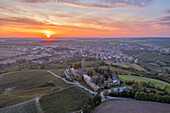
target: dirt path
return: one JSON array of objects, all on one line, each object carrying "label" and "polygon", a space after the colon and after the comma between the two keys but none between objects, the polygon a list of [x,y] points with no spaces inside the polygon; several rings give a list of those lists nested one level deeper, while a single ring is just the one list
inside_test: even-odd
[{"label": "dirt path", "polygon": [[21,103],[10,106],[2,108],[0,108],[0,110],[2,110],[12,108],[17,106],[22,105],[35,100],[35,98],[27,101],[25,101]]},{"label": "dirt path", "polygon": [[35,99],[37,104],[38,110],[40,113],[44,113],[39,103],[39,101],[40,97],[39,97]]},{"label": "dirt path", "polygon": [[4,78],[2,77],[4,76],[0,75],[0,80]]}]

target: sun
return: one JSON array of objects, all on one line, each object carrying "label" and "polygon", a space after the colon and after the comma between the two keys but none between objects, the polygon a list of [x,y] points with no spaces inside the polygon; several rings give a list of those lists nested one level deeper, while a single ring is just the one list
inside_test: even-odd
[{"label": "sun", "polygon": [[46,36],[47,40],[48,39],[51,37],[48,33]]},{"label": "sun", "polygon": [[40,31],[44,34],[46,39],[51,39],[51,38],[54,33],[53,31],[45,30]]}]

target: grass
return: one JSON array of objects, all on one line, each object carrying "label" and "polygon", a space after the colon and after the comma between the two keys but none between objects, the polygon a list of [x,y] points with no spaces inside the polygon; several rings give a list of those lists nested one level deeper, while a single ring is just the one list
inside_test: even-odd
[{"label": "grass", "polygon": [[141,71],[145,71],[146,73],[146,70],[140,66],[136,64],[130,64],[131,67],[137,70]]},{"label": "grass", "polygon": [[73,86],[72,87],[53,93],[52,93],[48,95],[43,96],[40,100],[40,103],[45,113],[63,113],[76,111],[82,109],[84,104],[88,101],[89,98],[93,96],[91,95],[85,91],[77,87]]},{"label": "grass", "polygon": [[[114,67],[110,67],[111,71],[114,71],[115,73],[115,71],[128,74],[131,74],[131,72],[129,71],[118,68]],[[107,69],[109,67],[105,66],[101,66],[100,68]]]},{"label": "grass", "polygon": [[10,108],[5,108],[7,109],[0,110],[0,113],[38,113],[38,111],[37,106],[35,101],[33,101],[20,105]]},{"label": "grass", "polygon": [[164,88],[165,85],[170,85],[170,84],[167,83],[163,81],[155,79],[143,77],[136,76],[128,75],[118,75],[120,80],[122,81],[129,80],[133,80],[142,81],[149,82],[149,81],[154,83],[156,86],[161,86],[159,87]]},{"label": "grass", "polygon": [[41,94],[47,93],[51,88],[52,87],[38,87],[45,83],[49,81],[55,80],[56,78],[46,71],[42,70],[36,70],[32,71],[27,71],[13,72],[2,74],[1,73],[2,79],[0,79],[0,86],[1,92],[5,90],[6,88],[10,88],[12,89],[8,92],[0,95],[0,107],[4,107],[20,103],[24,101],[26,101],[32,99]]},{"label": "grass", "polygon": [[127,68],[128,68],[130,67],[123,62],[121,62],[121,66]]},{"label": "grass", "polygon": [[6,107],[9,106],[23,102],[29,100],[33,99],[32,98],[30,95],[30,97],[22,96],[8,95],[1,95],[0,98],[0,108]]},{"label": "grass", "polygon": [[105,63],[110,65],[112,63],[114,65],[120,66],[126,68],[130,68],[130,67],[140,71],[145,71],[146,73],[146,70],[140,66],[136,64],[133,63],[133,64],[129,62],[120,62],[114,63],[116,62],[107,60],[106,62],[105,60]]},{"label": "grass", "polygon": [[[27,71],[13,72],[9,73],[1,74],[2,78],[0,81],[0,90],[2,94],[3,92],[4,92],[6,88],[11,88],[11,90],[7,93],[3,94],[0,95],[0,108],[6,107],[9,106],[23,102],[34,98],[41,95],[42,94],[49,93],[53,88],[53,91],[58,91],[66,88],[72,85],[66,83],[61,79],[55,77],[51,74],[46,71],[42,70],[35,70],[33,71]],[[39,87],[46,83],[52,83],[56,86],[52,88],[50,87]],[[13,87],[15,89],[12,89]]]},{"label": "grass", "polygon": [[44,82],[55,78],[55,77],[50,75],[47,71],[38,70],[34,71],[36,70],[32,71],[23,71],[12,73],[6,74],[2,74],[0,75],[4,77],[0,80],[0,88],[4,88],[15,87],[15,89],[19,90],[28,89],[35,88],[37,87]]},{"label": "grass", "polygon": [[155,62],[156,60],[160,60],[164,62],[170,62],[169,55],[160,54],[152,52],[145,52],[140,56],[138,57],[144,61],[150,61]]},{"label": "grass", "polygon": [[8,93],[8,95],[12,95],[23,96],[33,96],[31,97],[40,96],[38,95],[46,93],[52,88],[48,87],[44,87],[40,88],[37,88],[26,90],[17,91],[13,93]]},{"label": "grass", "polygon": [[88,89],[92,91],[94,91],[94,89],[89,86],[85,81],[83,81],[79,83]]},{"label": "grass", "polygon": [[55,85],[61,89],[64,88],[71,86],[71,85],[66,83],[61,79],[55,79],[53,82]]},{"label": "grass", "polygon": [[1,89],[0,87],[0,96],[3,92],[4,94],[5,89]]}]

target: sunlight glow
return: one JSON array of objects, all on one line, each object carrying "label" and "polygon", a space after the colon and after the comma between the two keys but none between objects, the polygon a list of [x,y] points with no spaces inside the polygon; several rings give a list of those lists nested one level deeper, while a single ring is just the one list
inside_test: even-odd
[{"label": "sunlight glow", "polygon": [[53,36],[54,34],[54,32],[52,31],[44,30],[40,31],[44,34],[46,39],[50,39],[52,34]]}]

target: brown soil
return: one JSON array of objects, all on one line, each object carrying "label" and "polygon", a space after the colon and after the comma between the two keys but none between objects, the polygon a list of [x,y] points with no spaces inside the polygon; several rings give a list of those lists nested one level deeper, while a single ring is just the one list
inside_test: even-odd
[{"label": "brown soil", "polygon": [[155,102],[144,101],[128,100],[114,100],[116,101],[111,101],[105,102],[100,105],[93,110],[92,113],[170,113],[170,104],[161,103]]}]

